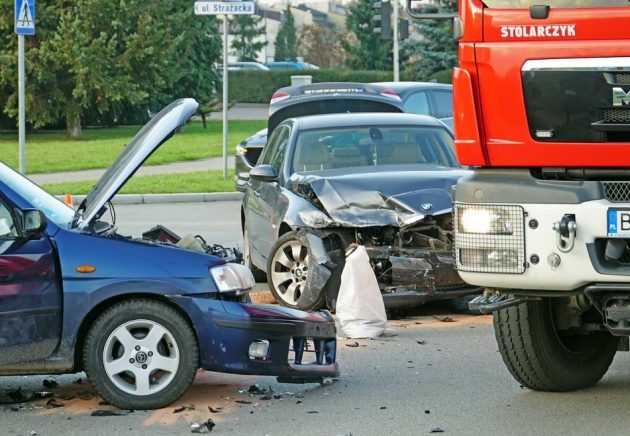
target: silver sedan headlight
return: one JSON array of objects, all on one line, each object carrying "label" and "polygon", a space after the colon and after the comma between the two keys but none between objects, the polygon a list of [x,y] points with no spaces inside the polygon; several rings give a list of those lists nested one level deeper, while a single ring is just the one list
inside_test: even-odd
[{"label": "silver sedan headlight", "polygon": [[208,269],[220,293],[221,292],[233,292],[242,293],[247,292],[255,286],[255,280],[250,270],[243,265],[231,263],[220,265]]},{"label": "silver sedan headlight", "polygon": [[297,213],[299,217],[308,227],[317,228],[324,228],[332,225],[334,222],[330,217],[323,212],[314,210],[316,211],[301,211]]}]

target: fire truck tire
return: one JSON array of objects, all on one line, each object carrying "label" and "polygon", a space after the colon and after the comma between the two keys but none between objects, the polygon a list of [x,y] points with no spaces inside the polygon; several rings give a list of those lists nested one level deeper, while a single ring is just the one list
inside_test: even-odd
[{"label": "fire truck tire", "polygon": [[615,355],[619,339],[607,332],[595,332],[588,334],[580,334],[557,330],[554,325],[553,315],[550,298],[537,301],[531,301],[515,306],[499,310],[494,313],[494,325],[496,338],[503,360],[513,377],[522,385],[536,391],[552,391],[559,392],[576,390],[594,385],[601,379],[608,369]]}]

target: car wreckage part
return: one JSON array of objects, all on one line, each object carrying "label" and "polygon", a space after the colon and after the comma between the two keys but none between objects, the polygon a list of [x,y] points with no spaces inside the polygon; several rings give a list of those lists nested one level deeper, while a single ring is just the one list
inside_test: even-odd
[{"label": "car wreckage part", "polygon": [[569,391],[588,387],[598,382],[607,371],[617,350],[619,339],[608,332],[599,330],[585,331],[576,325],[559,327],[567,318],[558,315],[558,309],[572,309],[560,298],[543,298],[538,301],[528,301],[518,305],[503,308],[494,312],[495,336],[504,362],[515,379],[524,386],[537,391]]},{"label": "car wreckage part", "polygon": [[189,387],[192,383],[199,364],[199,354],[195,335],[186,320],[177,312],[165,304],[157,301],[140,299],[134,299],[119,303],[109,308],[98,317],[91,327],[85,340],[84,353],[84,361],[85,369],[91,382],[102,397],[111,404],[124,409],[151,409],[163,407],[177,400]]},{"label": "car wreckage part", "polygon": [[303,295],[307,281],[311,272],[312,263],[309,248],[301,239],[296,232],[288,232],[280,237],[273,246],[268,260],[267,273],[270,289],[277,301],[284,306],[309,310],[319,308],[323,306],[325,295],[323,287],[319,288],[317,295],[305,304],[299,301]]}]

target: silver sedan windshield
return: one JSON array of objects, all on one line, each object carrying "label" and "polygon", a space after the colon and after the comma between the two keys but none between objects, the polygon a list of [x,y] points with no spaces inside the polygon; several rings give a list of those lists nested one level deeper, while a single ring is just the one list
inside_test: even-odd
[{"label": "silver sedan windshield", "polygon": [[446,128],[423,126],[400,126],[385,125],[381,126],[362,126],[306,130],[299,133],[294,151],[292,166],[293,172],[316,171],[334,168],[367,167],[389,165],[423,164],[428,167],[433,166],[460,168],[453,151],[453,140]]},{"label": "silver sedan windshield", "polygon": [[44,190],[27,178],[21,175],[2,163],[0,163],[0,180],[19,195],[31,204],[35,208],[39,210],[46,216],[48,220],[63,228],[69,228],[71,224],[74,214],[74,210]]}]

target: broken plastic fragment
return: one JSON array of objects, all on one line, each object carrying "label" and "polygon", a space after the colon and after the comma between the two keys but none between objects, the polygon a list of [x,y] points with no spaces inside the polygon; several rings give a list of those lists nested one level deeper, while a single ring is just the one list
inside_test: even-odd
[{"label": "broken plastic fragment", "polygon": [[251,385],[248,390],[248,393],[257,394],[263,394],[267,392],[267,390],[266,389],[262,389],[257,385],[253,384],[255,385]]},{"label": "broken plastic fragment", "polygon": [[64,407],[64,404],[57,402],[54,398],[50,398],[47,402],[46,404],[46,408],[49,409]]},{"label": "broken plastic fragment", "polygon": [[132,410],[96,410],[91,413],[91,416],[98,417],[120,416],[125,416],[133,412]]},{"label": "broken plastic fragment", "polygon": [[445,431],[439,427],[433,427],[432,429],[431,427],[430,433],[442,433]]},{"label": "broken plastic fragment", "polygon": [[58,387],[58,383],[54,380],[52,380],[44,379],[42,383],[44,387],[49,388],[54,388]]}]

